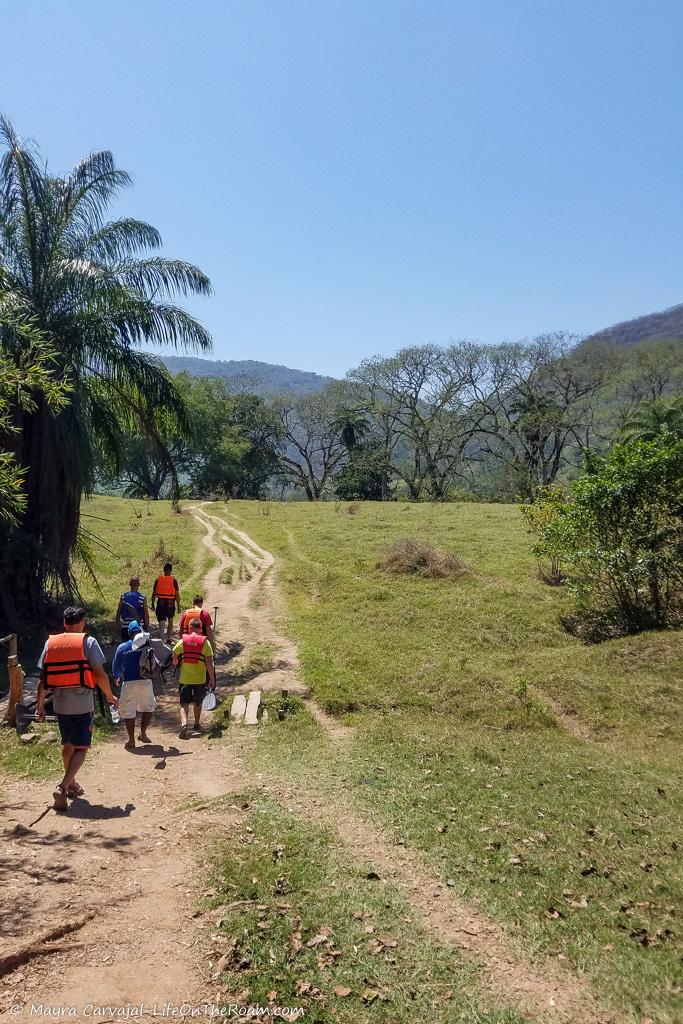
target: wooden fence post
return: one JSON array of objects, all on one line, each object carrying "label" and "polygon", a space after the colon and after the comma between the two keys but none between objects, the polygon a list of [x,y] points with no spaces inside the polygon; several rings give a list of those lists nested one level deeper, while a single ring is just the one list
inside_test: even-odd
[{"label": "wooden fence post", "polygon": [[18,659],[17,634],[11,634],[4,638],[0,639],[0,644],[7,644],[9,651],[8,661],[9,695],[8,703],[5,715],[5,721],[12,726],[16,726],[16,717],[15,710],[17,703],[22,703],[24,675]]}]

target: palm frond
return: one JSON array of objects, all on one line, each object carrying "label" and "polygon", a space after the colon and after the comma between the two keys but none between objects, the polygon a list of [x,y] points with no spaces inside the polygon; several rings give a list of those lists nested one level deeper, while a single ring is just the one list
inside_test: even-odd
[{"label": "palm frond", "polygon": [[104,150],[92,152],[89,156],[79,162],[65,181],[65,205],[69,212],[70,219],[81,225],[101,225],[106,209],[122,189],[133,184],[129,173],[116,168],[112,152]]},{"label": "palm frond", "polygon": [[184,261],[167,259],[160,257],[154,257],[144,260],[131,260],[122,263],[114,269],[120,280],[129,288],[134,289],[142,295],[162,296],[187,295],[193,294],[210,295],[212,290],[209,278],[195,266]]},{"label": "palm frond", "polygon": [[73,553],[74,561],[78,562],[84,573],[96,589],[100,597],[104,596],[96,575],[95,558],[95,546],[100,545],[109,552],[113,553],[111,549],[92,533],[81,526],[79,529]]},{"label": "palm frond", "polygon": [[[198,320],[181,308],[173,304],[156,302],[140,297],[130,296],[126,294],[118,305],[112,304],[106,319],[113,336],[119,339],[120,343],[129,347],[143,344],[184,348],[200,351],[209,351],[212,346],[212,341],[209,333]],[[105,316],[98,313],[100,319],[104,324]]]},{"label": "palm frond", "polygon": [[98,230],[85,237],[78,239],[82,246],[82,251],[98,261],[102,260],[112,263],[118,263],[129,257],[132,253],[159,248],[162,242],[160,233],[151,225],[143,221],[132,218],[122,218],[105,224]]}]

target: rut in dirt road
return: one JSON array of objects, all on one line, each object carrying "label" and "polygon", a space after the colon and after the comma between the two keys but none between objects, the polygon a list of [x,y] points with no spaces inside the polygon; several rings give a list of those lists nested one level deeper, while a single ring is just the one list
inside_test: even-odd
[{"label": "rut in dirt road", "polygon": [[[274,611],[277,599],[273,569],[275,560],[272,554],[260,547],[246,534],[219,517],[209,513],[205,505],[185,507],[206,529],[203,541],[217,563],[206,576],[205,605],[218,608],[219,634],[226,639],[217,643],[216,662],[219,667],[231,656],[225,645],[232,639],[246,640],[251,647],[261,644],[270,644],[276,649],[277,655],[274,668],[259,673],[254,681],[235,686],[230,692],[237,693],[257,689],[265,692],[287,690],[304,698],[310,711],[333,740],[343,740],[352,732],[329,715],[311,698],[310,689],[300,680],[298,652],[295,644],[276,630]],[[220,582],[227,569],[235,579],[241,573],[241,580],[237,585]]]}]

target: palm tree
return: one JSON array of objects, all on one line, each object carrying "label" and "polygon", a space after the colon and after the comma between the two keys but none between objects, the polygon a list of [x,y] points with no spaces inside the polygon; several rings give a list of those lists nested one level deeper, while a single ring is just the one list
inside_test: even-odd
[{"label": "palm tree", "polygon": [[339,435],[346,449],[350,452],[359,445],[370,430],[370,423],[367,415],[364,410],[345,405],[338,407],[330,424],[330,429]]},{"label": "palm tree", "polygon": [[[38,390],[30,408],[14,403],[11,431],[5,432],[3,446],[23,469],[25,506],[19,526],[0,552],[0,568],[4,581],[0,596],[5,617],[40,612],[46,592],[76,592],[70,561],[79,544],[80,501],[93,487],[97,458],[102,449],[115,461],[127,431],[149,436],[163,455],[164,447],[156,427],[159,411],[183,421],[183,399],[158,359],[138,349],[140,344],[210,349],[212,339],[200,323],[175,303],[176,296],[211,293],[210,280],[191,264],[150,254],[162,244],[158,232],[149,224],[129,218],[106,221],[106,210],[131,178],[115,165],[111,152],[93,152],[63,178],[53,176],[40,161],[35,145],[21,142],[8,119],[0,116],[0,140],[6,148],[0,165],[0,269],[7,284],[50,348],[48,363],[55,378],[68,380],[71,388],[66,406],[57,412]],[[21,334],[0,328],[0,354],[17,366],[27,356]]]},{"label": "palm tree", "polygon": [[679,396],[673,399],[659,399],[642,403],[624,423],[621,433],[624,440],[651,440],[665,433],[670,433],[679,438],[683,437],[683,396]]}]

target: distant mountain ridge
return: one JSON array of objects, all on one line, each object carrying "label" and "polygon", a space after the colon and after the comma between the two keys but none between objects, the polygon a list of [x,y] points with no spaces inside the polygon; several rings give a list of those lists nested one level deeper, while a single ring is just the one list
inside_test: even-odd
[{"label": "distant mountain ridge", "polygon": [[642,316],[616,324],[592,334],[585,342],[611,342],[619,345],[630,346],[640,342],[653,341],[683,340],[683,303],[671,307],[663,311]]},{"label": "distant mountain ridge", "polygon": [[255,382],[254,389],[258,394],[284,392],[302,394],[311,394],[322,390],[333,378],[317,374],[311,371],[298,370],[281,365],[252,360],[216,360],[185,356],[166,356],[161,359],[171,373],[186,372],[196,376],[209,376],[233,379],[245,378]]},{"label": "distant mountain ridge", "polygon": [[[233,379],[245,378],[252,382],[255,391],[262,394],[285,392],[300,394],[312,394],[322,390],[333,378],[312,372],[255,360],[217,360],[188,356],[164,356],[161,360],[172,373],[185,371],[197,376],[213,376]],[[607,342],[622,346],[629,346],[648,341],[658,341],[683,340],[683,304],[678,304],[663,311],[645,315],[615,324],[594,333],[585,339],[583,344],[590,342]]]}]

